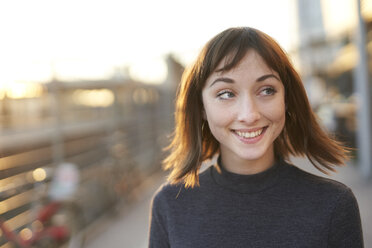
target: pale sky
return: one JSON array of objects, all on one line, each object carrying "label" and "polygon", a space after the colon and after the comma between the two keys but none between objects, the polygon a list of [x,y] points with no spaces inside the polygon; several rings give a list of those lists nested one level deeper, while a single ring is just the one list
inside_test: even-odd
[{"label": "pale sky", "polygon": [[294,0],[232,0],[228,1],[212,0],[190,0],[186,1],[170,0],[56,0],[9,0],[0,2],[0,30],[1,34],[0,45],[0,85],[14,82],[41,81],[49,80],[53,70],[60,79],[93,78],[109,77],[115,67],[122,68],[126,65],[132,66],[134,72],[137,67],[138,73],[148,77],[160,77],[163,65],[160,60],[168,53],[173,53],[186,64],[191,62],[205,42],[222,30],[232,26],[251,26],[259,29],[274,37],[286,50],[296,44],[297,14]]}]

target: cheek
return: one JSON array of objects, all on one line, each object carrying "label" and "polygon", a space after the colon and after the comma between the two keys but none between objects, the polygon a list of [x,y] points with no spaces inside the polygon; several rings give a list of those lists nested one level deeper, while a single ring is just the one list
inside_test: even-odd
[{"label": "cheek", "polygon": [[276,122],[275,124],[277,128],[276,133],[278,135],[283,131],[285,124],[285,113],[283,110],[282,114],[277,116]]},{"label": "cheek", "polygon": [[278,107],[272,114],[272,120],[278,122],[278,123],[280,122],[284,122],[285,120],[285,108],[280,108]]},{"label": "cheek", "polygon": [[204,111],[206,116],[206,120],[207,120],[211,130],[217,127],[219,127],[226,126],[230,121],[232,117],[231,111],[226,111],[222,108],[217,108],[212,104],[210,105],[205,105],[205,109]]},{"label": "cheek", "polygon": [[277,101],[267,106],[266,107],[264,111],[265,112],[265,116],[276,125],[281,126],[283,127],[285,122],[285,106],[284,101]]}]

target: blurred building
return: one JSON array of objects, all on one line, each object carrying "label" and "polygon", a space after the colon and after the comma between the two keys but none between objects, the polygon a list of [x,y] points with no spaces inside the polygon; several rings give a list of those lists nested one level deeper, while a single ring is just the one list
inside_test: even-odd
[{"label": "blurred building", "polygon": [[[327,130],[351,147],[357,147],[357,114],[358,110],[356,89],[357,87],[356,72],[359,55],[357,43],[358,35],[358,6],[357,1],[339,0],[341,1],[323,0],[308,1],[306,0],[297,0],[299,26],[299,43],[297,51],[297,55],[300,60],[299,68],[303,78],[309,97],[314,109],[318,114],[324,125]],[[365,44],[368,62],[368,68],[371,72],[372,34],[372,1],[368,0],[363,0],[361,4],[363,23],[366,27],[366,38]],[[354,153],[355,156],[358,160],[358,153]],[[371,80],[370,72],[367,80]],[[369,139],[365,135],[364,139]]]}]

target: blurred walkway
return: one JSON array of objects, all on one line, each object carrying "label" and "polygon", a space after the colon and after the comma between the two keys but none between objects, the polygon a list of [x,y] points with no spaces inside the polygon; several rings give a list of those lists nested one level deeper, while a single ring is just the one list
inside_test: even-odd
[{"label": "blurred walkway", "polygon": [[89,233],[85,247],[90,248],[147,248],[148,244],[149,213],[151,198],[155,192],[165,180],[165,174],[161,172],[147,179],[138,190],[139,195],[138,202],[134,205],[129,207],[129,209],[118,216],[114,216],[114,218],[107,218],[99,221],[95,225],[94,231]]},{"label": "blurred walkway", "polygon": [[[106,221],[95,233],[88,238],[86,247],[93,248],[147,248],[149,213],[149,208],[152,195],[165,179],[164,174],[159,173],[147,181],[144,185],[143,193],[138,203],[127,212],[117,218]],[[367,182],[363,180],[355,167],[351,165],[339,169],[339,173],[335,174],[332,178],[344,183],[352,189],[358,201],[360,209],[364,234],[365,248],[372,248],[372,182]],[[303,169],[314,174],[322,175],[306,160],[302,159],[293,159],[292,162]]]}]

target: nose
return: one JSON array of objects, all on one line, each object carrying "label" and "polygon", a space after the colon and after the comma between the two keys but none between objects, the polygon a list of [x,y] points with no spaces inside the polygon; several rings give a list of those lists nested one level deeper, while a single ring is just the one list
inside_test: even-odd
[{"label": "nose", "polygon": [[258,121],[261,117],[261,112],[260,114],[259,108],[257,104],[252,97],[245,97],[243,98],[242,98],[237,107],[237,118],[239,122],[243,122],[247,124],[253,124]]}]

